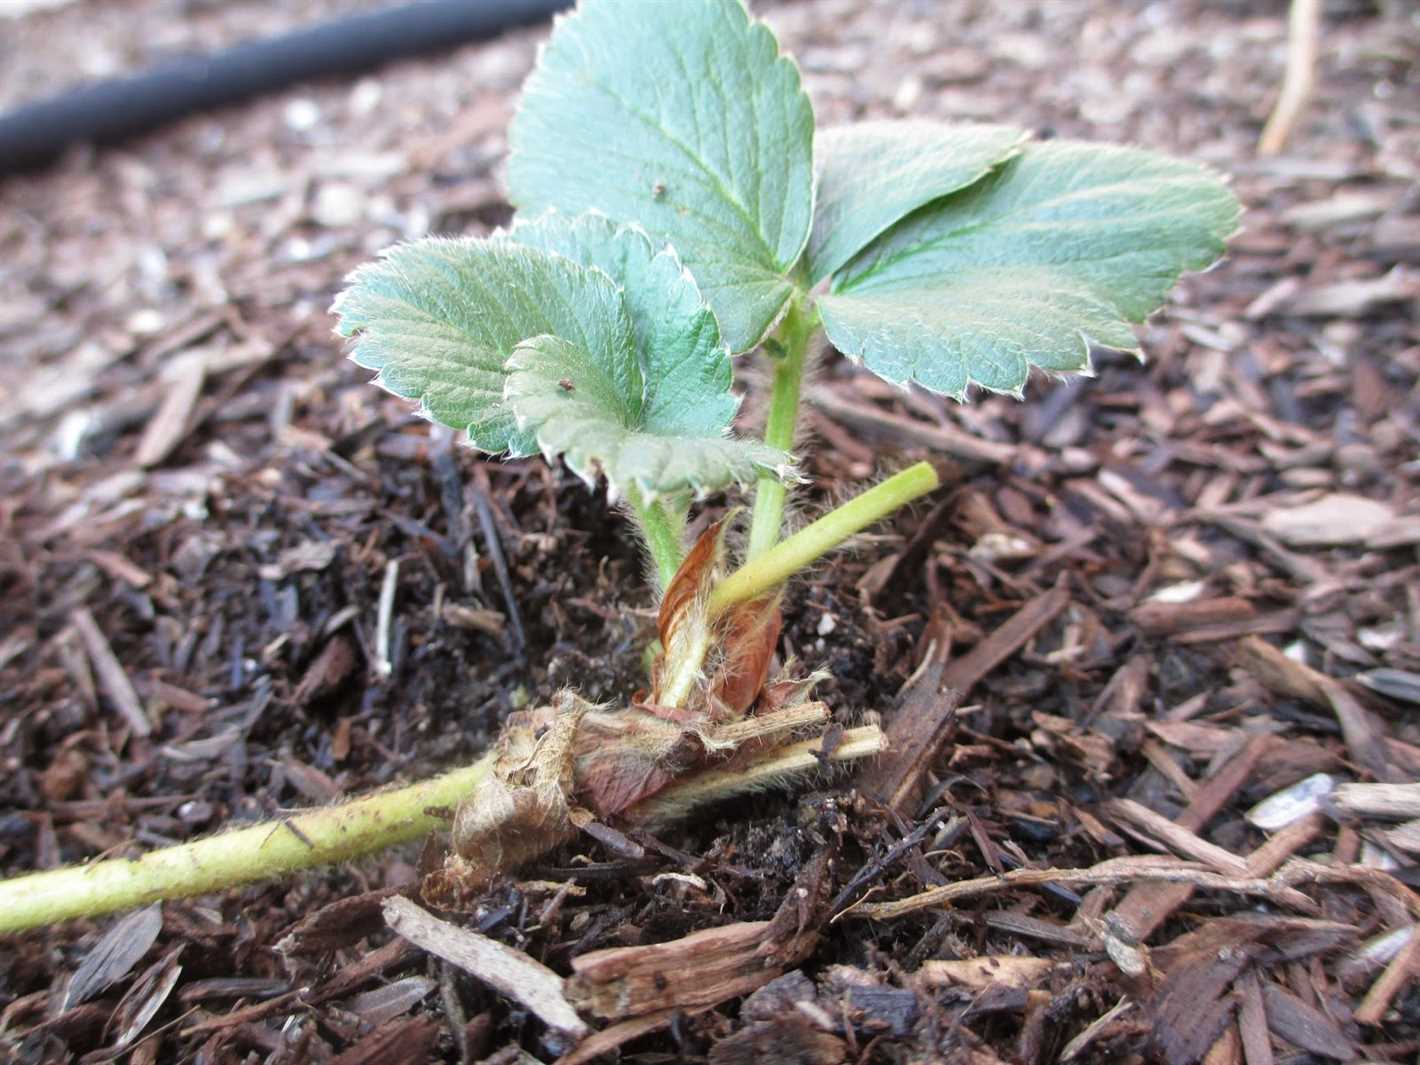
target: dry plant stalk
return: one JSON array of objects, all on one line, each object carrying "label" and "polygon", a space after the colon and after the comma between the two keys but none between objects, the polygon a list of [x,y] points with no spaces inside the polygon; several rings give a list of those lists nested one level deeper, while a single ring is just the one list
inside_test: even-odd
[{"label": "dry plant stalk", "polygon": [[1258,154],[1264,156],[1276,155],[1282,151],[1312,94],[1318,53],[1322,10],[1322,0],[1291,0],[1288,22],[1288,47],[1283,82],[1279,97],[1258,142]]},{"label": "dry plant stalk", "polygon": [[1308,912],[1315,911],[1316,905],[1284,880],[1220,875],[1200,864],[1156,857],[1128,857],[1104,861],[1087,869],[1018,869],[994,876],[973,879],[937,887],[904,899],[883,903],[861,903],[842,914],[869,919],[886,920],[971,897],[1011,888],[1049,884],[1072,885],[1113,885],[1138,881],[1185,884],[1204,889],[1230,891],[1264,898]]}]

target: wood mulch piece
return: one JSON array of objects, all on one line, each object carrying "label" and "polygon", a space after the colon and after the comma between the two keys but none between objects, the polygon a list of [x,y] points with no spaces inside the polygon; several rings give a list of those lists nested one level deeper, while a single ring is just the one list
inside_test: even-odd
[{"label": "wood mulch piece", "polygon": [[[1403,3],[1327,3],[1315,97],[1281,157],[1254,156],[1287,51],[1284,1],[1061,4],[788,0],[757,3],[797,56],[823,122],[906,114],[1016,122],[1052,135],[1133,142],[1207,161],[1230,173],[1249,214],[1224,266],[1187,282],[1142,332],[1148,363],[1101,352],[1093,380],[1033,383],[1027,404],[987,395],[966,406],[881,385],[830,354],[810,390],[809,513],[920,457],[946,469],[947,489],[792,586],[780,650],[832,676],[817,692],[844,728],[880,719],[895,749],[856,777],[830,773],[800,794],[737,801],[654,837],[603,825],[443,920],[528,958],[531,985],[486,980],[491,952],[427,954],[385,924],[436,852],[413,847],[338,870],[18,937],[0,948],[0,1059],[19,1062],[391,1063],[634,1060],[1276,1063],[1415,1060],[1420,1039],[1420,407],[1419,34]],[[10,380],[0,422],[0,866],[7,874],[141,850],[469,762],[510,712],[573,684],[590,700],[617,700],[641,685],[640,649],[656,618],[621,516],[559,468],[479,460],[377,391],[341,355],[326,309],[345,272],[387,243],[433,231],[482,233],[509,217],[496,180],[510,108],[544,31],[533,30],[347,82],[310,85],[101,153],[77,152],[51,172],[0,182],[0,364]],[[364,3],[172,5],[76,2],[0,24],[0,107],[35,97],[70,77],[123,70],[190,47],[214,47]],[[591,1037],[543,1023],[526,1004],[529,988],[582,1005]],[[763,376],[750,359],[745,425],[759,418]]]}]

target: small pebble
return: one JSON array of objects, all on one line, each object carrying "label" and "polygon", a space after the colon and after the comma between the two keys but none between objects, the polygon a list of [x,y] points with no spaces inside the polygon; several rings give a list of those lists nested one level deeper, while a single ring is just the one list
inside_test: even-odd
[{"label": "small pebble", "polygon": [[294,131],[305,132],[314,128],[321,121],[321,112],[319,107],[312,99],[301,97],[288,102],[284,112],[284,119],[287,126]]},{"label": "small pebble", "polygon": [[331,182],[321,186],[317,193],[312,209],[312,217],[320,225],[327,228],[341,228],[355,224],[364,217],[367,203],[367,198],[364,192],[356,186],[341,182]]}]

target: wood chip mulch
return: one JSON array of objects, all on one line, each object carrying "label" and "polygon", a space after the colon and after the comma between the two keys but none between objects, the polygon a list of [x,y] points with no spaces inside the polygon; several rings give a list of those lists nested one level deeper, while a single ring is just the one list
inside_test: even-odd
[{"label": "wood chip mulch", "polygon": [[[948,488],[799,581],[786,600],[783,652],[832,675],[819,692],[843,727],[881,719],[893,750],[870,768],[719,808],[656,836],[602,829],[491,889],[472,914],[429,914],[405,897],[432,853],[411,849],[297,879],[25,935],[0,945],[0,1059],[14,1061],[413,1064],[427,1061],[994,1062],[1414,1062],[1420,1043],[1420,30],[1407,4],[1327,3],[1316,95],[1284,156],[1254,155],[1286,55],[1286,4],[1235,0],[1018,4],[788,0],[757,4],[800,60],[822,121],[908,114],[1020,123],[1053,135],[1127,141],[1204,160],[1230,173],[1249,214],[1224,266],[1188,282],[1142,332],[1148,363],[1104,355],[1093,380],[1033,383],[1026,404],[991,396],[965,406],[876,384],[831,354],[810,390],[812,513],[919,457],[947,463]],[[471,761],[508,712],[574,684],[591,701],[634,691],[654,611],[622,518],[560,469],[480,460],[365,383],[332,336],[327,306],[344,273],[385,244],[431,231],[482,233],[509,217],[497,179],[511,105],[543,31],[531,30],[345,83],[314,84],[0,185],[0,866],[7,874],[144,850]],[[340,5],[196,4],[192,33],[172,30],[172,4],[130,0],[103,56],[110,69],[278,28]],[[102,4],[81,1],[0,24],[0,107],[50,88]],[[754,425],[763,377],[749,362],[745,425]]]}]

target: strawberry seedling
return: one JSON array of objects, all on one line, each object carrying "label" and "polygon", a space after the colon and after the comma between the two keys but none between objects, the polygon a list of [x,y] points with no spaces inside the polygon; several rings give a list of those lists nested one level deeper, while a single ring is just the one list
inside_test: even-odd
[{"label": "strawberry seedling", "polygon": [[[814,740],[794,739],[828,722],[827,709],[809,699],[813,677],[770,673],[779,631],[778,590],[791,575],[855,533],[937,486],[931,466],[911,467],[781,542],[786,497],[800,477],[792,450],[805,371],[822,338],[882,379],[966,400],[973,387],[1020,396],[1033,366],[1049,374],[1089,373],[1091,346],[1138,351],[1133,325],[1158,308],[1181,273],[1212,265],[1238,221],[1239,206],[1218,176],[1201,166],[1137,149],[1037,139],[1014,127],[886,120],[818,131],[795,65],[739,0],[587,0],[557,24],[528,81],[510,133],[508,192],[518,216],[491,238],[433,238],[400,245],[355,272],[333,308],[357,363],[377,372],[377,381],[491,456],[545,455],[626,503],[653,563],[661,604],[651,686],[619,708],[592,707],[570,692],[509,722],[495,749],[473,766],[429,782],[293,817],[289,831],[260,826],[124,861],[37,875],[0,885],[0,927],[7,930],[230,886],[372,851],[447,824],[439,809],[454,807],[455,854],[424,890],[451,903],[600,818],[648,824],[678,816],[697,803],[766,786],[815,768]],[[721,522],[689,545],[686,518],[698,500],[738,486],[754,492],[745,557],[733,565]],[[760,357],[772,368],[767,420],[761,438],[735,434],[737,361]],[[876,729],[849,730],[833,757],[860,758],[881,748]]]}]

